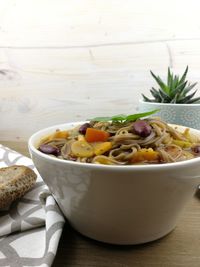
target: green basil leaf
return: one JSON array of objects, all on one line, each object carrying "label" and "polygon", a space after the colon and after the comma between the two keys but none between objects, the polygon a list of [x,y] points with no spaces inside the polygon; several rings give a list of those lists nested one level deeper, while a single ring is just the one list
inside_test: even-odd
[{"label": "green basil leaf", "polygon": [[156,110],[148,111],[150,112],[140,113],[136,114],[128,115],[121,114],[110,117],[96,117],[92,119],[89,119],[89,121],[105,122],[112,121],[117,122],[130,121],[134,121],[140,118],[145,117],[146,117],[155,113],[159,111],[157,108]]},{"label": "green basil leaf", "polygon": [[127,116],[123,114],[119,114],[119,115],[112,116],[111,119],[113,121],[122,121],[126,120]]},{"label": "green basil leaf", "polygon": [[126,121],[134,121],[140,118],[145,117],[146,117],[155,113],[159,111],[157,108],[156,110],[154,110],[149,112],[141,113],[130,115],[129,114],[126,118]]}]

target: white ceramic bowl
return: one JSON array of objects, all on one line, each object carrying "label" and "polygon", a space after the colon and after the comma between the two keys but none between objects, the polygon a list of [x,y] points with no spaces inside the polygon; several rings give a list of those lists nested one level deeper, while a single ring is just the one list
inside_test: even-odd
[{"label": "white ceramic bowl", "polygon": [[[44,154],[36,149],[37,144],[42,137],[53,132],[58,128],[62,130],[72,128],[78,124],[82,124],[84,122],[71,123],[50,127],[33,134],[29,140],[29,149],[34,163],[39,172],[55,198],[60,208],[72,226],[82,234],[97,240],[115,244],[136,244],[151,241],[159,238],[167,234],[175,228],[179,215],[187,203],[193,196],[200,181],[200,157],[185,161],[174,163],[169,163],[160,165],[124,166],[110,166],[75,162],[57,159]],[[193,133],[200,135],[200,131],[192,130]]]}]

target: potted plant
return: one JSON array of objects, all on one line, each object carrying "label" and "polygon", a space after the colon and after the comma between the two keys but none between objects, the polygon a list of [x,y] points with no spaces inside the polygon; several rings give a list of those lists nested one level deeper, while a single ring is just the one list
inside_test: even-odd
[{"label": "potted plant", "polygon": [[182,76],[174,75],[168,67],[167,83],[163,82],[161,78],[157,76],[151,71],[151,74],[159,86],[158,90],[153,87],[149,90],[153,98],[149,98],[142,94],[143,98],[142,100],[139,100],[139,111],[144,112],[149,111],[155,109],[159,109],[155,116],[158,116],[169,123],[177,124],[187,126],[193,128],[200,129],[200,97],[194,97],[197,90],[193,90],[197,83],[190,84],[186,79],[187,74],[188,70],[188,66],[187,66]]}]

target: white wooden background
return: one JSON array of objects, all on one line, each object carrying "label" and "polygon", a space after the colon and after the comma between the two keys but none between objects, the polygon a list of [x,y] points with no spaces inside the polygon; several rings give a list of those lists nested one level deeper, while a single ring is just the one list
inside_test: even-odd
[{"label": "white wooden background", "polygon": [[168,65],[180,75],[189,64],[189,81],[198,81],[200,86],[200,1],[194,0],[90,0],[0,0],[0,140],[26,140],[35,131],[44,127],[65,122],[82,120],[99,115],[112,115],[120,113],[125,113],[129,114],[136,111],[141,92],[148,94],[149,88],[155,84],[149,73],[150,69],[165,78]]}]

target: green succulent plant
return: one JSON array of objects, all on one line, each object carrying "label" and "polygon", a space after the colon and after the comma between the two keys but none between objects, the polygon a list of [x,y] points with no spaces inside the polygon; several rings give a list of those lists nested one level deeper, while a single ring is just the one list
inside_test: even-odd
[{"label": "green succulent plant", "polygon": [[197,90],[196,90],[192,92],[191,90],[195,87],[197,83],[190,84],[186,79],[187,74],[188,70],[188,66],[187,66],[182,76],[180,78],[178,75],[174,75],[170,70],[168,67],[167,83],[164,83],[160,77],[155,75],[151,70],[150,72],[153,77],[159,86],[159,89],[156,89],[153,87],[150,89],[151,95],[155,98],[151,99],[142,94],[143,98],[143,100],[147,102],[168,103],[173,103],[188,104],[195,103],[199,102],[200,98],[200,97],[198,97],[194,98],[194,96]]}]

